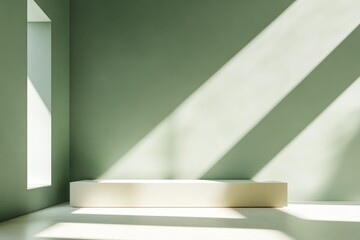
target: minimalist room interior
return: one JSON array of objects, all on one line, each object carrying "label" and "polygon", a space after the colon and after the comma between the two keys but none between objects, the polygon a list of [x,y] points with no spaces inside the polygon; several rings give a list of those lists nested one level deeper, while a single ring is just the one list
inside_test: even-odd
[{"label": "minimalist room interior", "polygon": [[360,0],[352,0],[109,0],[0,0],[0,240],[147,240],[210,239],[233,240],[237,239],[260,240],[360,240],[360,92]]}]

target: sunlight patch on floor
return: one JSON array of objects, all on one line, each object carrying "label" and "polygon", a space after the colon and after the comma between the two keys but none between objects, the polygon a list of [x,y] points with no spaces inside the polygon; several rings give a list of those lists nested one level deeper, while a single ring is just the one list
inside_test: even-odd
[{"label": "sunlight patch on floor", "polygon": [[191,227],[180,227],[158,226],[128,225],[118,224],[68,223],[62,222],[64,223],[58,223],[36,235],[36,237],[40,237],[74,239],[111,240],[121,239],[144,240],[182,240],[186,239],[209,240],[213,239],[236,240],[242,239],[253,240],[267,240],[271,239],[284,240],[294,240],[294,239],[279,231],[266,229],[245,229],[223,228]]},{"label": "sunlight patch on floor", "polygon": [[291,207],[279,209],[278,210],[294,216],[298,218],[307,220],[326,221],[351,222],[360,222],[360,205],[347,205],[325,204],[298,204],[292,203]]}]

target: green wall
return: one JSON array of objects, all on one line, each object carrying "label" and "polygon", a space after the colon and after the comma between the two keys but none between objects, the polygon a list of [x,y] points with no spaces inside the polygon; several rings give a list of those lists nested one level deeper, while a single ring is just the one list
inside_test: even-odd
[{"label": "green wall", "polygon": [[[289,0],[276,0],[272,1],[254,0],[241,1],[235,0],[220,1],[216,0],[151,0],[123,1],[111,0],[104,1],[88,0],[72,0],[71,5],[71,168],[72,180],[97,178],[138,142],[248,43],[293,2]],[[129,171],[134,173],[143,168],[141,161],[138,167]],[[162,166],[154,166],[156,172]],[[172,177],[169,172],[167,177]],[[169,165],[166,161],[163,165]]]},{"label": "green wall", "polygon": [[[236,179],[279,180],[288,182],[290,200],[360,200],[360,194],[351,184],[360,180],[354,169],[358,169],[359,164],[360,148],[356,148],[359,142],[359,106],[348,100],[358,96],[360,51],[358,44],[360,37],[359,29],[354,30],[359,23],[356,13],[349,8],[342,8],[333,3],[280,0],[266,1],[210,0],[184,1],[170,0],[109,0],[105,1],[87,0],[71,0],[71,180],[100,178],[109,176],[120,178],[192,178],[191,174],[176,175],[182,160],[176,159],[181,139],[172,118],[183,104],[191,102],[200,91],[210,85],[207,81],[250,42],[262,37],[263,33],[259,34],[276,19],[289,9],[299,14],[290,14],[286,21],[279,24],[279,36],[275,33],[266,50],[284,45],[279,54],[273,53],[273,59],[281,58],[287,51],[296,51],[287,44],[304,37],[294,47],[302,50],[302,44],[312,47],[314,55],[330,44],[334,45],[299,77],[299,82],[286,94],[233,145],[198,177],[208,179]],[[298,69],[307,64],[307,59],[289,58],[285,67],[274,66],[281,70],[278,76],[291,79]],[[264,72],[273,67],[271,59],[261,63],[262,51],[257,62]],[[318,24],[323,20],[311,13],[320,13],[336,22],[323,22],[323,30]],[[258,99],[266,99],[266,88],[273,92],[271,84],[265,87]],[[216,103],[210,99],[201,109],[205,111]],[[158,138],[162,138],[163,145],[152,148],[151,140],[161,142]],[[288,37],[282,39],[281,30],[287,28]],[[246,115],[234,104],[232,111]],[[226,90],[219,88],[218,92],[226,97]],[[335,35],[345,27],[349,32]],[[296,20],[299,27],[288,28]],[[307,7],[310,15],[301,15]],[[147,160],[146,152],[155,157]],[[197,168],[200,163],[194,161],[193,167]],[[307,28],[314,33],[306,35]],[[226,125],[223,132],[231,131]],[[206,131],[202,135],[206,142]],[[330,36],[320,41],[322,36]],[[103,175],[111,170],[111,175]],[[219,144],[223,141],[219,135]],[[141,150],[143,155],[135,153]]]},{"label": "green wall", "polygon": [[0,44],[0,107],[1,111],[0,124],[0,197],[1,201],[0,212],[0,221],[63,202],[68,200],[69,158],[69,1],[63,0],[55,0],[51,1],[41,0],[37,1],[44,11],[52,19],[52,186],[38,189],[27,190],[26,135],[26,114],[27,48],[27,0],[0,0],[0,27],[1,31]]},{"label": "green wall", "polygon": [[219,161],[204,174],[203,178],[220,178],[224,176],[231,178],[243,177],[248,179],[265,180],[270,179],[289,182],[289,192],[291,200],[316,200],[351,201],[360,200],[360,191],[352,185],[360,180],[357,170],[360,166],[359,158],[360,154],[359,142],[360,134],[360,104],[359,100],[360,92],[360,70],[358,64],[360,60],[360,49],[358,45],[360,38],[360,29],[359,27],[346,39],[268,114]]},{"label": "green wall", "polygon": [[[205,85],[209,79],[293,3],[291,0],[225,0],[182,0],[121,0],[71,0],[37,1],[52,21],[52,186],[30,190],[26,190],[26,35],[27,31],[26,0],[0,0],[0,108],[1,112],[0,125],[0,200],[0,221],[63,202],[68,200],[69,172],[72,180],[99,178],[117,164],[184,102]],[[352,187],[360,178],[356,171],[359,167],[360,107],[357,103],[360,92],[359,74],[360,50],[358,46],[360,30],[356,30],[346,38],[297,85],[219,159],[199,177],[213,179],[233,179],[280,180],[289,182],[290,200],[360,200],[360,193]],[[117,178],[150,177],[174,178],[177,166],[173,161],[175,142],[169,141],[162,148],[169,160],[158,165],[146,163],[146,159],[138,159],[125,175],[118,174]],[[166,175],[157,171],[166,165]],[[145,167],[152,175],[141,175]],[[170,125],[168,140],[173,139]],[[70,90],[70,61],[71,65],[71,95]],[[71,137],[70,132],[70,109],[71,113]],[[293,29],[295,36],[299,29]]]}]

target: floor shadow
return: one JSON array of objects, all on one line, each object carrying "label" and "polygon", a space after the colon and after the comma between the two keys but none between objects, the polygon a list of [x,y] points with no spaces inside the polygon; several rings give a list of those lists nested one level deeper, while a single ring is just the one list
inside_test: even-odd
[{"label": "floor shadow", "polygon": [[[114,225],[128,225],[139,226],[139,230],[143,226],[166,227],[182,227],[197,228],[197,232],[201,231],[206,233],[206,228],[227,232],[231,229],[248,231],[248,234],[251,234],[252,230],[259,230],[265,232],[261,239],[265,239],[266,234],[269,234],[270,239],[277,239],[272,237],[271,232],[277,232],[287,237],[281,239],[304,240],[318,240],[322,239],[335,240],[341,239],[354,240],[359,238],[360,234],[360,222],[329,221],[325,220],[317,220],[303,219],[295,216],[276,208],[233,208],[232,210],[245,217],[240,219],[227,219],[166,216],[168,217],[154,216],[135,216],[119,215],[115,216],[103,215],[73,214],[58,219],[56,222],[70,223],[103,224],[110,224],[115,227]],[[240,232],[231,232],[231,239]],[[184,237],[194,237],[185,235],[190,232],[184,232]],[[168,236],[170,240],[175,236]],[[45,239],[43,238],[34,238],[37,239]]]},{"label": "floor shadow", "polygon": [[218,162],[201,177],[205,179],[220,179],[226,177],[230,179],[247,179],[251,178],[270,161],[317,117],[323,111],[357,79],[360,73],[358,66],[355,62],[360,62],[360,49],[357,44],[360,38],[360,27],[359,27],[349,36],[311,73],[290,93]]},{"label": "floor shadow", "polygon": [[[66,203],[58,206],[47,209],[25,216],[5,222],[0,224],[0,237],[7,239],[25,240],[37,239],[88,239],[83,236],[89,236],[89,233],[76,232],[75,227],[81,224],[89,224],[84,227],[91,231],[90,228],[94,226],[104,232],[104,238],[90,238],[93,239],[114,239],[116,238],[104,230],[115,229],[126,230],[126,226],[133,226],[140,231],[144,227],[161,227],[154,229],[154,233],[159,234],[166,232],[171,226],[174,231],[167,232],[166,239],[179,239],[179,237],[171,235],[183,228],[184,232],[182,236],[185,239],[196,239],[199,235],[203,240],[206,237],[213,237],[210,232],[215,231],[219,234],[224,233],[223,239],[234,239],[238,236],[254,237],[252,233],[257,231],[262,233],[261,239],[279,239],[275,236],[283,237],[280,239],[293,240],[336,240],[340,239],[351,240],[357,240],[360,236],[360,221],[348,221],[352,219],[334,220],[322,220],[306,219],[287,212],[296,209],[296,206],[281,209],[273,208],[235,208],[227,209],[239,214],[240,218],[234,219],[196,217],[162,216],[149,216],[139,215],[135,216],[123,215],[113,215],[73,214],[73,211],[78,209],[69,207]],[[130,231],[133,236],[131,239],[147,239],[145,235],[142,236]],[[307,203],[302,206],[300,203],[298,210],[303,210],[308,211],[314,207],[307,208]],[[353,207],[355,211],[359,211],[359,206],[349,205],[350,211]],[[321,211],[315,207],[315,216],[321,216]],[[51,233],[47,236],[35,237],[44,232]],[[337,204],[334,206],[325,207],[331,212],[333,207],[338,208]],[[52,230],[55,225],[59,227],[55,232]],[[61,227],[61,224],[69,226],[67,228]],[[317,203],[321,209],[322,203]],[[150,239],[154,239],[154,236],[149,236]],[[201,233],[198,235],[192,235],[190,234]],[[165,239],[164,235],[161,239]],[[342,206],[347,205],[343,203]],[[347,213],[343,211],[342,214]]]}]

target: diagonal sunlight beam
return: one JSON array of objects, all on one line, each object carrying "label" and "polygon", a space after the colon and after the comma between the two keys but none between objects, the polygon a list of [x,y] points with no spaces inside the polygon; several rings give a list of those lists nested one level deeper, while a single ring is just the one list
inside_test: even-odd
[{"label": "diagonal sunlight beam", "polygon": [[[261,121],[212,167],[201,178],[218,179],[225,175],[228,178],[242,178],[251,179],[257,173],[308,126],[340,96],[344,93],[359,76],[359,67],[356,63],[360,61],[360,48],[357,47],[360,36],[360,27],[357,27],[346,39],[299,84],[270,111]],[[291,189],[295,188],[291,183]],[[303,146],[302,151],[307,148]],[[335,133],[328,132],[330,135]]]},{"label": "diagonal sunlight beam", "polygon": [[345,39],[360,23],[360,1],[356,0],[335,1],[337,0],[323,1],[299,0],[294,3],[241,51],[236,55],[164,120],[127,153],[118,160],[111,168],[100,177],[105,179],[130,178],[198,178],[217,161],[248,132],[278,103]]},{"label": "diagonal sunlight beam", "polygon": [[[343,161],[349,161],[349,156],[344,155],[348,147],[359,132],[360,128],[360,76],[355,82],[303,131],[287,146],[280,152],[264,167],[254,177],[255,180],[276,179],[280,181],[286,181],[292,186],[289,190],[289,198],[298,200],[323,199],[322,193],[325,189],[334,188],[336,183],[344,180],[334,177],[339,170],[343,169],[341,165]],[[349,172],[340,175],[347,180],[349,174],[358,175],[357,171]],[[351,183],[357,181],[350,180],[347,184],[352,191]],[[358,162],[358,156],[354,156],[352,167],[354,162]],[[354,193],[353,199],[359,198],[360,194]],[[302,177],[304,172],[306,172],[306,178]],[[328,200],[332,197],[328,196],[324,198]],[[348,197],[345,194],[344,198]]]}]

